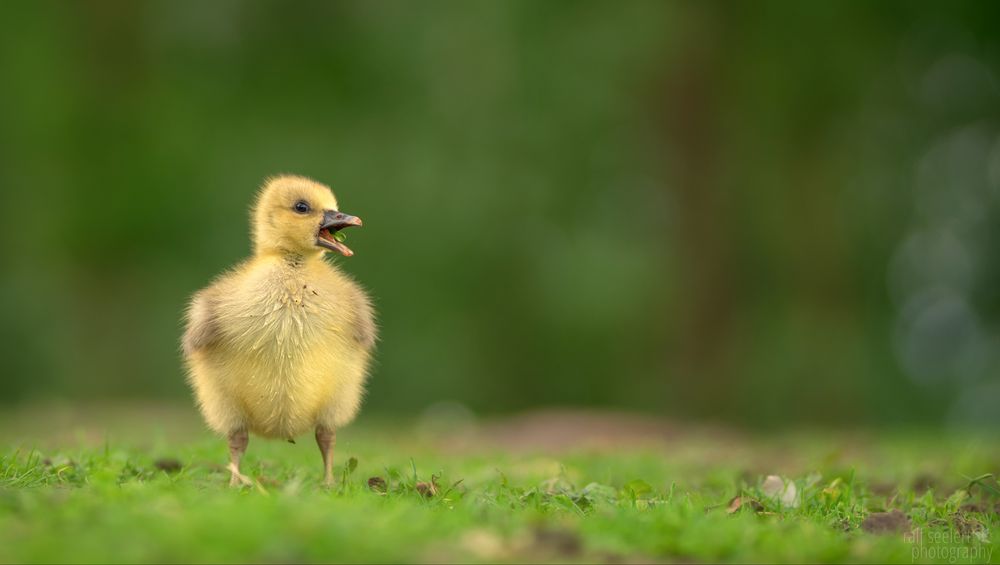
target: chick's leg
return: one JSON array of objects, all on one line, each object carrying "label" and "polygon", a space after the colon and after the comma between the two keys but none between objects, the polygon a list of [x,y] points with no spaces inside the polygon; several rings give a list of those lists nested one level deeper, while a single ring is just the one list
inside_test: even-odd
[{"label": "chick's leg", "polygon": [[336,439],[336,434],[335,430],[322,426],[318,426],[315,433],[316,441],[322,456],[324,468],[324,485],[329,486],[333,485],[333,463],[334,447]]},{"label": "chick's leg", "polygon": [[246,450],[249,439],[248,433],[244,428],[230,433],[228,437],[230,460],[228,467],[231,473],[230,486],[249,485],[253,484],[252,480],[240,472],[239,468],[242,457]]}]

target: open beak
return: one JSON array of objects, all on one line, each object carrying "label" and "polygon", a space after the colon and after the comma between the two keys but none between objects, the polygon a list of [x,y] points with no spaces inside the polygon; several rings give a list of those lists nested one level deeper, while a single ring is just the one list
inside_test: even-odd
[{"label": "open beak", "polygon": [[337,252],[344,256],[349,257],[354,253],[342,242],[346,238],[344,234],[339,233],[342,229],[353,226],[362,226],[362,220],[357,217],[334,210],[326,210],[319,228],[317,239],[317,245],[324,248]]}]

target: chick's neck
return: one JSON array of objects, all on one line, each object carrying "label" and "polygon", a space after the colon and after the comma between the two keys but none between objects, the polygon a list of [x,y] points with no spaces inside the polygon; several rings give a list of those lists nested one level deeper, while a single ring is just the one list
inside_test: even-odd
[{"label": "chick's neck", "polygon": [[266,258],[277,259],[283,264],[295,268],[300,268],[306,266],[309,262],[322,260],[323,252],[319,250],[307,252],[296,250],[274,248],[272,249],[258,249],[255,253],[255,258],[259,259]]}]

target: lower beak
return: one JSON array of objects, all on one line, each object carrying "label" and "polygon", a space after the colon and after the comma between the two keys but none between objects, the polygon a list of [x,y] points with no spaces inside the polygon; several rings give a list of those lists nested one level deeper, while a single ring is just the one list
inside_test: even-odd
[{"label": "lower beak", "polygon": [[353,252],[343,243],[344,235],[339,233],[344,228],[355,226],[362,226],[363,222],[360,218],[334,210],[328,210],[324,212],[323,220],[320,225],[317,240],[317,245],[324,248],[337,252],[344,256],[352,256]]}]

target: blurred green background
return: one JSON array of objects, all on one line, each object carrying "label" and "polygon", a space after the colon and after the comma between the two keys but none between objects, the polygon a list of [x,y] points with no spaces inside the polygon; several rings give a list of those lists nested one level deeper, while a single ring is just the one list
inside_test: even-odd
[{"label": "blurred green background", "polygon": [[993,2],[660,2],[504,1],[303,3],[230,1],[4,2],[0,52],[0,403],[187,398],[178,346],[187,296],[248,253],[247,210],[253,194],[266,175],[293,171],[332,185],[344,210],[364,217],[366,227],[350,235],[356,257],[339,262],[371,290],[380,314],[382,337],[368,401],[369,412],[410,414],[451,402],[483,414],[568,404],[636,410],[677,418],[770,426],[794,424],[1000,424],[1000,31],[1000,4]]}]

